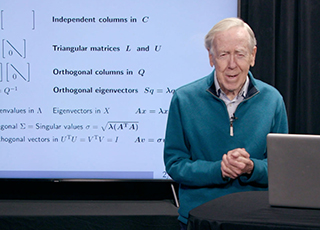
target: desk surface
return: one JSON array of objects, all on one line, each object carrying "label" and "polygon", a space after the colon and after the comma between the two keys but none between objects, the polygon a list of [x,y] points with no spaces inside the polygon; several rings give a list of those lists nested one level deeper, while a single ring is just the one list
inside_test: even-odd
[{"label": "desk surface", "polygon": [[250,230],[252,229],[257,230],[261,229],[265,230],[269,229],[276,230],[285,230],[290,229],[299,230],[320,229],[320,210],[311,209],[271,207],[268,202],[268,192],[254,191],[256,192],[246,192],[236,193],[224,196],[206,203],[190,211],[188,227],[188,230],[198,230],[202,229],[223,230],[237,229],[238,230]]}]

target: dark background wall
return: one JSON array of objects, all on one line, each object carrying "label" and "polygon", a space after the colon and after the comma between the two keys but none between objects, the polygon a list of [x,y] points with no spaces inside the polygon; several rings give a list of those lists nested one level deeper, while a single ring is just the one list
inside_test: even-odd
[{"label": "dark background wall", "polygon": [[241,0],[240,5],[240,17],[250,25],[254,31],[256,35],[258,43],[258,50],[255,68],[251,70],[256,78],[260,79],[276,87],[283,96],[287,107],[290,133],[315,134],[320,134],[320,58],[320,0]]}]

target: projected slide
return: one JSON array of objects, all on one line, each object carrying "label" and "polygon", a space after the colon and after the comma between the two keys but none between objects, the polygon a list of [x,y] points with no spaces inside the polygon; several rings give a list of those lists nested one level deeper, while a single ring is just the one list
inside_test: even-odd
[{"label": "projected slide", "polygon": [[168,1],[150,0],[90,0],[47,1],[37,0],[1,0],[0,9],[0,143],[0,178],[97,179],[168,179],[163,162],[163,148],[165,140],[165,129],[170,100],[173,94],[178,87],[205,76],[212,71],[204,45],[204,37],[216,22],[224,18],[237,16],[237,0],[220,1],[216,0],[189,1],[183,0]]}]

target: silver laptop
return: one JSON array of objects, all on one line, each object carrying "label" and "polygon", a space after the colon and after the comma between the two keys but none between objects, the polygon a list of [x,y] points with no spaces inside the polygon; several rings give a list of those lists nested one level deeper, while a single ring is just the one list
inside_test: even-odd
[{"label": "silver laptop", "polygon": [[268,134],[267,139],[268,165],[269,195],[269,204],[273,206],[295,207],[306,208],[320,208],[320,135],[309,135],[287,134]]}]

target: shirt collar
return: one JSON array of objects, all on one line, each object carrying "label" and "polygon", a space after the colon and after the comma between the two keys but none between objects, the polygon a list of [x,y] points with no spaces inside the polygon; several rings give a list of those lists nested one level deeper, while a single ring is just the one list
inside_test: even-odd
[{"label": "shirt collar", "polygon": [[[248,76],[247,75],[246,80],[243,86],[240,91],[239,90],[238,96],[242,96],[244,98],[246,97],[248,90],[249,83],[250,81]],[[220,95],[222,91],[222,90],[218,82],[216,75],[216,70],[214,73],[214,82],[216,90],[216,92],[218,96],[219,98],[220,96]]]}]

